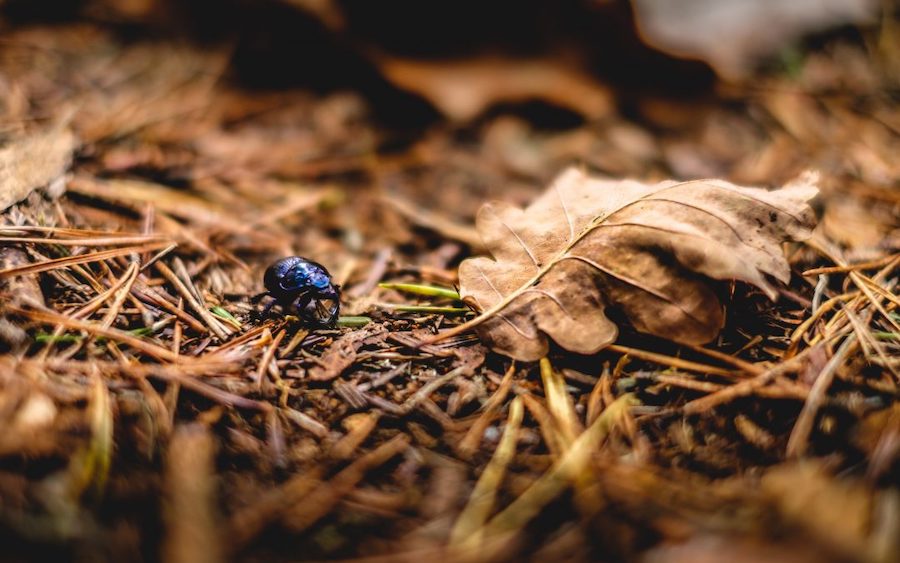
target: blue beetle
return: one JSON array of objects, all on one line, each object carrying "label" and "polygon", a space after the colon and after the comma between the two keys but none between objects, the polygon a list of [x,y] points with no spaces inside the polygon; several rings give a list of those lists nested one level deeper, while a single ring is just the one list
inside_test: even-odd
[{"label": "blue beetle", "polygon": [[[276,304],[286,311],[293,308],[305,323],[322,328],[334,327],[339,316],[340,302],[340,288],[332,283],[331,275],[322,265],[302,257],[290,256],[277,261],[268,268],[264,275],[264,284],[268,295],[274,300],[265,307],[264,314]],[[322,304],[322,301],[331,302],[330,306]]]}]

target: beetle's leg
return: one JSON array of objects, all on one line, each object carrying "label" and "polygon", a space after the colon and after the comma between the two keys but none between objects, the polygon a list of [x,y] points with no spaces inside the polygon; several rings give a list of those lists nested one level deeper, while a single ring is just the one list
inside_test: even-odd
[{"label": "beetle's leg", "polygon": [[268,315],[271,310],[278,302],[277,300],[273,298],[272,300],[267,303],[260,314],[260,316],[264,318]]},{"label": "beetle's leg", "polygon": [[[277,303],[276,299],[272,298],[264,307],[261,311],[254,311],[251,316],[256,319],[263,319],[267,317],[273,307]],[[264,292],[255,296],[251,298],[251,303],[258,303],[262,299],[266,297],[272,297],[268,292]]]},{"label": "beetle's leg", "polygon": [[314,298],[314,294],[307,292],[301,295],[296,299],[294,300],[293,305],[297,315],[306,320],[308,317],[307,306],[312,302]]},{"label": "beetle's leg", "polygon": [[[312,327],[321,328],[333,328],[337,316],[335,312],[325,310],[321,303],[321,299],[333,299],[331,294],[325,295],[318,293],[311,294],[303,300],[302,309],[300,309],[300,313],[303,320]],[[328,314],[328,317],[323,319],[323,313]],[[307,306],[312,303],[312,308]]]},{"label": "beetle's leg", "polygon": [[322,293],[324,297],[333,302],[333,304],[328,312],[328,316],[325,322],[329,327],[333,327],[336,323],[339,317],[340,309],[340,288],[334,285],[330,285],[327,292]]},{"label": "beetle's leg", "polygon": [[339,316],[339,304],[336,300],[331,307],[326,309],[322,304],[321,301],[317,301],[317,311],[319,314],[318,323],[325,327],[334,327]]},{"label": "beetle's leg", "polygon": [[[305,319],[311,324],[321,328],[333,328],[338,318],[340,305],[339,298],[339,293],[333,286],[325,290],[318,292],[314,295],[314,304],[313,311],[309,311]],[[332,301],[333,305],[327,308],[322,303],[323,300]]]},{"label": "beetle's leg", "polygon": [[254,304],[258,303],[260,301],[264,298],[271,295],[272,294],[268,291],[264,291],[264,292],[259,293],[251,297],[250,298],[250,302]]},{"label": "beetle's leg", "polygon": [[330,311],[327,321],[327,325],[331,327],[335,326],[339,318],[340,306],[339,302],[335,301],[335,302]]}]

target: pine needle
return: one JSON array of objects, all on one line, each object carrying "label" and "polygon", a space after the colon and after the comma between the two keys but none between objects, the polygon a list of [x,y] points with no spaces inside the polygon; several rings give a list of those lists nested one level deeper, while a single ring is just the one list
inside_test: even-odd
[{"label": "pine needle", "polygon": [[502,481],[508,465],[515,454],[518,433],[523,417],[524,411],[521,398],[517,397],[510,403],[509,415],[504,432],[491,460],[478,480],[466,506],[460,515],[451,533],[449,542],[451,547],[458,547],[465,543],[474,544],[481,543],[483,527],[494,505],[498,487]]},{"label": "pine needle", "polygon": [[492,519],[483,530],[483,537],[488,538],[519,531],[587,469],[599,446],[629,407],[637,403],[633,395],[627,394],[619,398],[605,410],[589,428],[579,436],[570,449],[543,475],[505,509]]}]

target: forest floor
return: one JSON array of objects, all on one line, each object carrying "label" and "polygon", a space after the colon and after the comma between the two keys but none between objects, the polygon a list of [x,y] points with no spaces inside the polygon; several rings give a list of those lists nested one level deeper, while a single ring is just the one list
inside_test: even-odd
[{"label": "forest floor", "polygon": [[[596,86],[585,87],[603,102],[566,110],[494,108],[462,124],[440,119],[414,132],[384,126],[365,95],[354,91],[249,90],[229,78],[230,50],[155,39],[125,41],[100,25],[71,24],[11,30],[0,41],[0,165],[2,305],[0,312],[0,560],[154,561],[433,560],[860,561],[888,563],[900,559],[900,298],[900,106],[894,84],[864,43],[838,39],[805,54],[801,62],[687,99],[647,96],[628,101]],[[484,252],[472,222],[479,205],[494,198],[525,206],[572,162],[615,179],[722,178],[743,185],[776,187],[813,168],[821,173],[816,242],[785,245],[793,274],[775,302],[744,283],[725,284],[726,326],[717,340],[703,347],[682,346],[623,327],[616,345],[588,358],[553,348],[544,363],[517,363],[489,351],[473,333],[421,347],[420,339],[473,316],[459,302],[379,286],[399,282],[454,288],[460,260]],[[312,330],[291,317],[258,315],[263,272],[275,259],[303,255],[326,266],[343,291],[342,323],[334,329]]]}]

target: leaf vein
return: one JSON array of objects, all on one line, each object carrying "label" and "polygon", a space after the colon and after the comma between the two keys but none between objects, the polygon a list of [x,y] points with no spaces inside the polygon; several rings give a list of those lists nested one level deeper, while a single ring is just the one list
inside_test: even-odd
[{"label": "leaf vein", "polygon": [[685,310],[680,304],[668,296],[654,288],[644,286],[637,281],[630,278],[603,266],[597,262],[580,255],[574,254],[569,254],[562,259],[575,259],[583,262],[625,283],[654,296],[678,308],[684,315],[701,324],[705,323],[689,311]]},{"label": "leaf vein", "polygon": [[540,266],[538,261],[530,249],[515,230],[508,224],[504,221],[500,221],[509,231],[516,239],[527,254],[533,263],[534,267],[540,271]]}]

